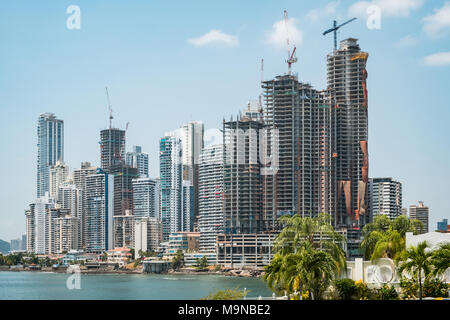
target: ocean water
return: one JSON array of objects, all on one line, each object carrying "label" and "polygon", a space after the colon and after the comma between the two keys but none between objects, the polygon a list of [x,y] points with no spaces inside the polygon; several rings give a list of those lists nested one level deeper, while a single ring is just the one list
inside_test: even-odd
[{"label": "ocean water", "polygon": [[89,300],[100,300],[105,299],[122,300],[126,299],[147,300],[194,300],[202,298],[216,290],[230,288],[246,288],[249,292],[247,297],[270,296],[273,294],[260,278],[247,278],[229,277],[218,275],[172,275],[140,274],[81,274],[79,279],[80,289],[68,289],[67,283],[69,279],[69,288],[77,287],[77,282],[69,278],[71,274],[36,272],[0,272],[0,300],[16,299],[33,300],[53,300],[57,299],[68,300],[74,299]]}]

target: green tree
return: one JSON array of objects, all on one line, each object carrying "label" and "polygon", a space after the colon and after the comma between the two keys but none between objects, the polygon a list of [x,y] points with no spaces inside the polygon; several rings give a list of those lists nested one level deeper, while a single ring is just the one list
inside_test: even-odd
[{"label": "green tree", "polygon": [[208,265],[208,260],[206,256],[201,257],[203,258],[197,258],[196,261],[197,265],[197,269],[201,270],[205,269]]},{"label": "green tree", "polygon": [[174,270],[178,270],[180,268],[184,265],[184,254],[182,250],[178,250],[172,260],[172,267]]},{"label": "green tree", "polygon": [[342,247],[346,240],[344,235],[336,231],[331,224],[331,216],[325,213],[321,213],[315,217],[302,217],[298,214],[291,216],[283,216],[279,219],[279,223],[284,227],[275,240],[274,251],[282,254],[295,253],[307,243],[315,250],[321,250],[329,253],[339,272],[346,270],[346,258],[345,253]]},{"label": "green tree", "polygon": [[432,259],[433,253],[427,250],[428,246],[427,242],[426,241],[419,243],[416,247],[412,246],[403,252],[398,259],[399,265],[398,271],[401,276],[404,270],[405,271],[414,278],[415,278],[418,284],[419,288],[419,299],[422,300],[423,293],[423,289],[422,278],[425,277],[426,278],[431,273],[432,269]]},{"label": "green tree", "polygon": [[405,238],[406,232],[413,232],[415,235],[421,229],[422,225],[420,221],[408,218],[404,216],[398,216],[395,220],[391,220],[385,215],[379,215],[374,218],[373,223],[369,223],[364,226],[362,232],[363,240],[359,246],[363,250],[365,259],[375,260],[382,257],[386,257],[395,259],[397,255],[405,249]]},{"label": "green tree", "polygon": [[304,242],[302,246],[294,253],[277,253],[270,264],[266,267],[263,279],[267,282],[269,288],[278,293],[286,292],[291,293],[298,290],[301,292],[309,292],[309,299],[321,299],[322,295],[333,279],[338,276],[340,270],[331,254],[323,250],[314,249],[310,243]]},{"label": "green tree", "polygon": [[450,268],[450,243],[445,243],[440,245],[438,249],[434,250],[432,254],[432,259],[433,269],[432,274],[435,276],[440,276],[445,273],[448,268]]}]

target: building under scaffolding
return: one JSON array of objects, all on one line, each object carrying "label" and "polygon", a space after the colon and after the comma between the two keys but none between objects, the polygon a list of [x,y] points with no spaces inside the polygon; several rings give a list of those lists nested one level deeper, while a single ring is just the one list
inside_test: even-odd
[{"label": "building under scaffolding", "polygon": [[350,38],[341,41],[340,48],[327,56],[327,83],[333,103],[332,128],[335,140],[335,146],[334,153],[336,161],[336,204],[335,211],[337,228],[347,228],[349,255],[357,255],[361,227],[370,219],[367,208],[368,202],[368,104],[366,81],[367,76],[366,65],[368,54],[361,51],[356,39]]},{"label": "building under scaffolding", "polygon": [[[298,213],[302,216],[314,216],[321,212],[330,212],[334,202],[332,174],[333,166],[331,150],[333,142],[331,138],[331,119],[329,95],[325,92],[316,91],[311,85],[299,82],[296,75],[283,75],[262,83],[265,108],[264,113],[264,124],[270,132],[277,130],[278,143],[272,138],[269,143],[269,153],[278,153],[278,169],[271,175],[263,175],[263,210],[265,219],[268,223],[266,230],[270,231],[277,228],[276,221],[279,216],[286,214],[290,215]],[[268,137],[274,137],[273,133],[269,133]]]},{"label": "building under scaffolding", "polygon": [[223,188],[224,188],[223,206],[225,234],[234,234],[259,233],[264,230],[264,224],[262,214],[262,195],[261,166],[259,155],[260,151],[260,133],[263,128],[263,123],[261,117],[257,118],[251,117],[251,113],[246,113],[235,120],[223,121],[224,166]]}]

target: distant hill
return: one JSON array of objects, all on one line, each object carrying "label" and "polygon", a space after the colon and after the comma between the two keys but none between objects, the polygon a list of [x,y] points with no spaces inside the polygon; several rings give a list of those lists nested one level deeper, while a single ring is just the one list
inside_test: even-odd
[{"label": "distant hill", "polygon": [[4,254],[9,253],[10,249],[10,243],[0,239],[0,252]]}]

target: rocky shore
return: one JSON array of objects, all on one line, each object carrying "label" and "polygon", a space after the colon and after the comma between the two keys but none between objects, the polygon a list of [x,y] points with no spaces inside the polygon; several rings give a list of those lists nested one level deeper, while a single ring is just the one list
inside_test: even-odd
[{"label": "rocky shore", "polygon": [[[235,277],[255,277],[253,278],[261,277],[264,273],[262,269],[242,269],[222,268],[221,270],[207,269],[200,270],[193,268],[182,268],[176,271],[171,270],[166,274],[183,275],[221,275]],[[80,269],[80,274],[144,274],[142,267],[139,267],[135,269],[129,269],[125,268],[115,269],[109,266],[96,269],[87,269],[82,266]],[[0,271],[23,272],[23,271],[40,272],[44,272],[67,273],[67,267],[61,267],[56,268],[50,267],[41,267],[19,266],[0,266]]]}]

